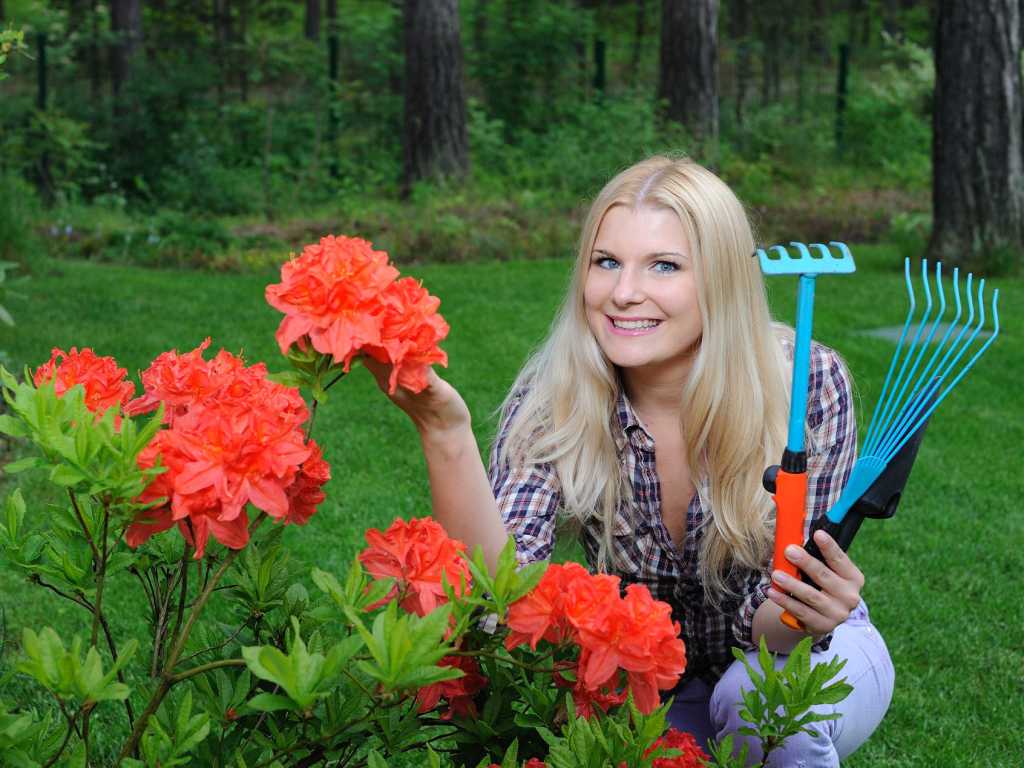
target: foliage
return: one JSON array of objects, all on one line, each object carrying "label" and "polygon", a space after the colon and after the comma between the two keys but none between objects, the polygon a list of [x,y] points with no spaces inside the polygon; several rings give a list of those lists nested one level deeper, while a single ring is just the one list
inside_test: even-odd
[{"label": "foliage", "polygon": [[14,262],[23,267],[31,268],[38,264],[40,255],[44,253],[43,246],[35,229],[40,217],[40,203],[35,189],[22,178],[17,172],[0,168],[0,261]]},{"label": "foliage", "polygon": [[23,51],[25,47],[23,30],[16,30],[12,28],[0,30],[0,82],[8,76],[3,70],[3,66],[7,60],[11,53]]},{"label": "foliage", "polygon": [[886,60],[880,68],[877,79],[869,81],[861,78],[854,84],[846,116],[845,140],[843,149],[857,168],[881,171],[896,184],[906,187],[926,188],[931,178],[931,101],[935,78],[934,64],[931,51],[908,41],[901,43],[890,40],[886,52]]},{"label": "foliage", "polygon": [[887,239],[893,243],[901,256],[905,258],[918,259],[925,255],[932,224],[932,216],[927,213],[912,213],[908,212],[898,214],[893,217],[889,230]]},{"label": "foliage", "polygon": [[810,711],[813,706],[838,704],[854,690],[844,679],[832,682],[845,665],[846,659],[834,658],[828,662],[811,666],[810,661],[812,639],[806,637],[791,651],[782,669],[778,671],[762,635],[758,658],[760,673],[754,669],[743,652],[733,648],[734,656],[744,665],[754,688],[743,693],[743,706],[740,711],[741,717],[752,725],[740,728],[739,732],[761,738],[764,760],[787,739],[802,732],[818,736],[809,724],[838,718],[835,713],[818,713]]}]

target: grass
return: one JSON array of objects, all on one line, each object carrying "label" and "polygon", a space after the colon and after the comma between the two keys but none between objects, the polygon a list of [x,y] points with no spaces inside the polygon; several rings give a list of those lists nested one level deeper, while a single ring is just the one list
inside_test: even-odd
[{"label": "grass", "polygon": [[[1001,317],[1005,331],[989,355],[935,414],[896,519],[866,524],[851,553],[868,577],[864,595],[895,660],[897,690],[889,713],[876,735],[845,764],[858,768],[881,766],[1019,766],[1024,744],[1019,725],[1024,714],[1024,517],[1018,513],[1024,408],[1012,393],[1024,371],[1022,280],[1002,280]],[[19,290],[26,298],[8,302],[18,327],[0,329],[0,349],[15,366],[46,360],[51,346],[91,346],[135,372],[167,348],[190,349],[210,334],[214,349],[224,347],[279,370],[283,365],[272,336],[280,317],[261,300],[272,274],[230,275],[167,271],[65,261],[51,262]],[[361,546],[365,528],[386,525],[394,518],[429,514],[429,495],[422,457],[411,424],[378,392],[366,372],[359,369],[337,386],[317,417],[316,435],[334,469],[327,501],[307,528],[288,528],[285,539],[300,572],[315,566],[340,573]],[[425,266],[409,270],[442,299],[442,310],[452,327],[447,376],[467,399],[482,448],[493,431],[492,415],[529,350],[543,337],[567,280],[567,261],[540,261]],[[857,382],[860,422],[865,426],[893,348],[890,343],[860,334],[863,329],[903,322],[905,302],[898,260],[891,248],[867,246],[855,249],[859,268],[856,277],[822,277],[817,288],[815,336],[844,354]],[[55,597],[27,585],[16,573],[0,565],[0,593],[10,640],[25,626],[53,625],[66,636],[84,629],[86,621]],[[791,280],[774,279],[768,284],[778,318],[794,318],[795,288]],[[48,490],[37,480],[20,476],[33,515],[45,514]],[[107,605],[136,601],[134,581],[113,583]],[[3,693],[8,700],[31,701],[39,692],[17,677]],[[124,610],[115,615],[115,630],[133,631],[144,626],[141,618]],[[15,653],[9,641],[0,671],[11,666]]]}]

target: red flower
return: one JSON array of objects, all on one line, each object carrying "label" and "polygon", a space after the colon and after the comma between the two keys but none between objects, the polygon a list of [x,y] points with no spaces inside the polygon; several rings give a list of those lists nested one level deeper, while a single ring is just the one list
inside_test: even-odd
[{"label": "red flower", "polygon": [[318,506],[326,497],[321,487],[330,479],[330,466],[322,457],[321,448],[311,439],[308,444],[311,450],[309,458],[301,465],[299,473],[292,485],[286,489],[289,502],[289,510],[284,519],[285,523],[304,525],[315,512]]},{"label": "red flower", "polygon": [[426,375],[429,365],[437,363],[447,366],[447,354],[436,345],[448,335],[449,325],[436,312],[441,300],[432,296],[414,278],[403,278],[388,286],[383,295],[382,333],[380,346],[367,346],[366,353],[383,363],[389,363],[393,365],[389,380],[389,392],[394,393],[398,384],[414,392],[422,391],[427,386]]},{"label": "red flower", "polygon": [[191,405],[201,401],[216,391],[218,387],[213,378],[210,363],[203,359],[202,354],[210,346],[211,340],[208,336],[201,345],[186,354],[180,354],[174,349],[159,355],[141,375],[145,393],[128,404],[126,410],[129,415],[136,415],[156,410],[160,403],[165,404],[164,422],[171,423],[175,416],[184,414]]},{"label": "red flower", "polygon": [[195,558],[202,557],[210,534],[227,547],[238,549],[248,543],[247,503],[286,523],[305,524],[323,497],[319,489],[331,475],[315,443],[306,443],[302,429],[308,411],[297,390],[269,381],[263,364],[247,367],[241,359],[223,350],[211,361],[201,359],[207,342],[189,354],[164,353],[142,377],[153,388],[135,402],[136,413],[155,408],[166,395],[170,422],[139,455],[139,467],[151,468],[159,462],[168,470],[156,477],[139,499],[143,503],[166,499],[162,504],[139,515],[126,532],[126,541],[133,547],[177,522],[185,539],[196,547]]},{"label": "red flower", "polygon": [[546,763],[538,758],[531,758],[524,764],[524,768],[547,768]]},{"label": "red flower", "polygon": [[576,640],[578,625],[593,613],[603,614],[619,597],[619,578],[603,575],[595,576],[590,574],[579,564],[570,562],[563,565],[553,564],[548,567],[540,581],[532,591],[510,607],[507,622],[511,631],[506,639],[506,646],[509,650],[526,641],[534,651],[541,638],[555,644]]},{"label": "red flower", "polygon": [[595,704],[603,709],[620,702],[619,678],[623,672],[639,709],[646,714],[658,705],[658,691],[672,688],[685,668],[685,647],[679,636],[679,624],[671,621],[671,607],[653,599],[645,586],[633,585],[627,587],[625,599],[620,597],[617,577],[590,574],[577,564],[551,565],[535,589],[510,607],[507,622],[510,629],[505,646],[510,649],[527,642],[534,650],[541,638],[555,644],[574,642],[581,648],[574,696],[582,713],[588,717]]},{"label": "red flower", "polygon": [[57,396],[61,396],[74,385],[82,385],[85,391],[84,404],[99,417],[111,407],[120,408],[126,404],[134,392],[135,384],[125,379],[127,372],[124,368],[119,367],[113,357],[98,357],[91,348],[83,348],[80,353],[76,347],[72,347],[67,353],[57,348],[52,349],[50,360],[38,367],[33,376],[34,383],[37,387],[46,382],[53,382]]},{"label": "red flower", "polygon": [[458,656],[449,656],[439,661],[438,666],[459,668],[464,672],[464,677],[443,681],[422,688],[417,694],[418,712],[423,713],[434,709],[442,697],[448,702],[448,709],[440,716],[444,720],[450,720],[453,716],[462,717],[476,717],[477,711],[473,697],[487,685],[487,678],[482,675],[476,661],[472,657]]},{"label": "red flower", "polygon": [[283,355],[295,343],[307,336],[316,351],[333,356],[334,364],[343,363],[347,369],[353,356],[364,344],[379,344],[381,340],[380,294],[399,274],[390,264],[386,252],[373,250],[371,244],[364,239],[327,236],[314,245],[307,245],[300,256],[285,263],[281,272],[282,283],[266,286],[267,303],[286,314],[275,335]]},{"label": "red flower", "polygon": [[685,668],[685,647],[679,636],[680,626],[671,620],[671,608],[666,603],[654,600],[645,586],[629,585],[625,597],[604,617],[591,616],[579,626],[581,652],[580,667],[584,684],[592,690],[609,682],[620,668],[627,672],[630,689],[640,712],[647,714],[658,705],[658,690],[672,688]]},{"label": "red flower", "polygon": [[469,590],[471,577],[467,563],[460,554],[466,549],[463,543],[449,538],[442,527],[431,518],[427,517],[407,522],[397,518],[384,533],[374,528],[368,530],[365,535],[368,546],[359,556],[360,561],[374,578],[395,578],[397,583],[385,601],[399,594],[401,608],[423,616],[448,600],[442,586],[442,574],[458,596]]},{"label": "red flower", "polygon": [[611,707],[620,706],[626,701],[628,694],[627,690],[617,691],[612,690],[607,686],[600,686],[593,690],[586,687],[582,680],[578,678],[576,683],[573,687],[572,694],[577,715],[589,719],[595,712],[597,708],[606,713]]},{"label": "red flower", "polygon": [[666,733],[651,745],[644,753],[645,758],[658,747],[663,747],[678,750],[683,754],[673,757],[663,757],[655,758],[653,762],[653,768],[704,768],[709,757],[700,747],[693,735],[670,728]]},{"label": "red flower", "polygon": [[393,366],[390,381],[391,393],[400,385],[419,392],[425,387],[427,367],[435,363],[447,364],[447,355],[436,346],[448,333],[448,325],[437,312],[439,302],[410,277],[396,281],[399,272],[389,264],[387,253],[373,250],[371,243],[358,238],[327,236],[315,245],[307,245],[301,255],[282,266],[281,283],[266,286],[267,303],[285,314],[275,335],[282,353],[286,354],[294,343],[304,350],[308,342],[319,353],[331,356],[334,364],[341,364],[347,372],[353,358],[362,352]]}]

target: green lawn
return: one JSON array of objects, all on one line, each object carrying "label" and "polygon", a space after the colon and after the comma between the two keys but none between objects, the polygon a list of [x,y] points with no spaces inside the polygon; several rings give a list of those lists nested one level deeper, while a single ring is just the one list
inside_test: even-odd
[{"label": "green lawn", "polygon": [[[1024,522],[1019,506],[1024,407],[1013,393],[1024,370],[1024,347],[1019,330],[1024,324],[1024,280],[1000,280],[1003,335],[989,354],[935,415],[898,514],[891,522],[866,524],[851,553],[868,576],[864,595],[893,655],[897,670],[896,694],[889,715],[876,735],[848,764],[852,766],[1020,766],[1024,757]],[[222,346],[279,371],[283,366],[272,335],[280,316],[263,302],[263,287],[274,275],[228,275],[148,270],[73,262],[53,262],[19,290],[27,298],[8,302],[18,327],[0,329],[0,348],[14,367],[46,360],[51,346],[90,346],[136,372],[166,348],[190,349],[210,334],[215,349]],[[305,572],[313,565],[338,573],[360,547],[364,528],[387,525],[392,519],[430,513],[425,470],[413,429],[376,389],[365,370],[338,385],[317,418],[316,436],[333,468],[328,500],[308,527],[287,529],[286,541]],[[492,415],[529,350],[543,337],[568,276],[568,262],[534,261],[420,267],[411,271],[442,299],[442,311],[451,325],[449,378],[464,395],[474,415],[478,438],[485,447],[493,429]],[[861,329],[901,323],[906,309],[899,259],[888,248],[856,248],[857,276],[820,278],[816,298],[815,337],[844,354],[857,382],[862,427],[877,396],[893,345],[861,334]],[[0,669],[10,666],[13,641],[22,626],[49,624],[69,630],[86,623],[56,598],[24,583],[18,575],[0,566],[0,586],[9,642]],[[773,278],[772,299],[779,318],[792,322],[796,283]],[[45,514],[46,488],[21,476],[34,514]],[[133,599],[134,582],[111,585],[107,606]],[[142,617],[125,613],[114,618],[124,630],[142,626]],[[23,696],[33,689],[19,687],[7,697]]]}]

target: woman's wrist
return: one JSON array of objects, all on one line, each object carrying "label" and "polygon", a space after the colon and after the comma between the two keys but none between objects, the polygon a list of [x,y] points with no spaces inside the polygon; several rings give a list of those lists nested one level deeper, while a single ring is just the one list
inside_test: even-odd
[{"label": "woman's wrist", "polygon": [[451,423],[446,423],[433,419],[415,422],[424,452],[428,460],[434,457],[445,459],[454,458],[461,454],[468,446],[472,446],[472,451],[477,451],[476,442],[472,430],[470,417]]}]

